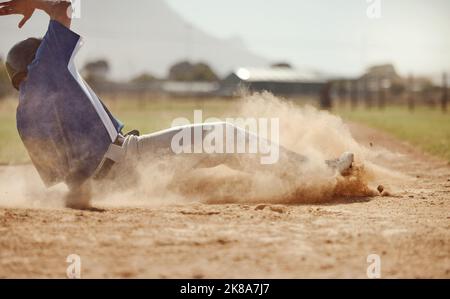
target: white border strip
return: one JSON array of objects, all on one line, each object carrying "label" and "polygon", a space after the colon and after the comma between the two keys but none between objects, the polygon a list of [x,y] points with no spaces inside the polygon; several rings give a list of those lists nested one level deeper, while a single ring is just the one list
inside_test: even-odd
[{"label": "white border strip", "polygon": [[91,102],[104,125],[113,143],[117,138],[118,134],[116,129],[114,125],[99,99],[89,86],[83,79],[77,70],[75,66],[74,59],[76,54],[81,47],[83,43],[82,38],[80,37],[74,50],[69,61],[68,69],[74,78],[79,84]]}]

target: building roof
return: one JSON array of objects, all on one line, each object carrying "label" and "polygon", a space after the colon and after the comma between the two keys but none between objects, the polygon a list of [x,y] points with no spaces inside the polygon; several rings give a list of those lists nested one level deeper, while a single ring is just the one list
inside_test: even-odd
[{"label": "building roof", "polygon": [[210,93],[215,91],[219,88],[219,84],[215,82],[191,82],[171,81],[162,82],[161,89],[166,92],[177,93]]},{"label": "building roof", "polygon": [[325,81],[320,75],[314,72],[301,71],[294,69],[282,67],[268,68],[246,68],[242,67],[237,69],[232,73],[240,79],[247,82],[308,82],[321,83]]}]

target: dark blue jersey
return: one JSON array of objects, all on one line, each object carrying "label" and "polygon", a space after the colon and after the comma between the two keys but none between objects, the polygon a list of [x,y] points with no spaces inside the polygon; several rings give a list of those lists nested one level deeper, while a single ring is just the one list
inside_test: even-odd
[{"label": "dark blue jersey", "polygon": [[123,126],[121,122],[114,118],[105,106],[81,77],[75,67],[73,59],[82,41],[80,36],[56,21],[51,20],[48,29],[36,54],[34,61],[29,65],[27,79],[21,84],[19,102],[17,113],[17,125],[18,131],[32,161],[47,187],[60,182],[65,182],[69,185],[79,184],[91,176],[101,161],[110,144],[116,139]]}]

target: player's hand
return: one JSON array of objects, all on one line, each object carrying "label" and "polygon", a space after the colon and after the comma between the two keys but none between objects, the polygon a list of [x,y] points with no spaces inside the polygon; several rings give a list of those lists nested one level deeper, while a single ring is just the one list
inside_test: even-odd
[{"label": "player's hand", "polygon": [[7,15],[12,15],[16,14],[23,15],[22,19],[19,23],[17,27],[22,28],[25,23],[30,19],[34,12],[36,8],[36,0],[13,0],[9,1],[0,3],[0,16]]}]

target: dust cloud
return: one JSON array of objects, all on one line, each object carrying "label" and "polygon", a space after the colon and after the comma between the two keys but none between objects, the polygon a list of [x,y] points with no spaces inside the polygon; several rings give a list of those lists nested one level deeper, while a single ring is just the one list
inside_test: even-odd
[{"label": "dust cloud", "polygon": [[10,208],[64,208],[64,203],[63,198],[68,189],[65,185],[61,184],[50,189],[46,189],[34,167],[27,165],[18,165],[16,166],[4,166],[0,167],[0,206]]},{"label": "dust cloud", "polygon": [[[124,172],[119,180],[109,183],[108,181],[95,185],[93,204],[108,207],[123,207],[200,202],[212,204],[229,203],[320,203],[343,197],[365,197],[377,195],[376,186],[381,182],[401,180],[403,175],[374,164],[379,155],[391,155],[387,150],[381,153],[358,144],[341,118],[310,106],[300,107],[267,93],[244,96],[239,103],[237,117],[270,118],[279,118],[280,144],[288,150],[307,157],[305,161],[298,163],[294,160],[281,157],[279,162],[270,166],[262,166],[251,158],[242,156],[232,163],[222,163],[212,166],[199,165],[194,154],[154,159],[150,155],[146,163],[140,163],[134,173]],[[35,171],[29,166],[16,166],[14,167],[2,167],[0,171],[0,206],[13,207],[48,207],[59,208],[64,206],[63,197],[67,189],[62,185],[46,190]],[[353,169],[349,174],[342,176],[327,166],[325,160],[339,157],[345,150],[355,153],[355,161]],[[394,183],[388,188],[395,188]]]},{"label": "dust cloud", "polygon": [[[282,159],[276,164],[264,167],[259,165],[258,158],[240,157],[237,162],[238,166],[228,163],[205,167],[196,165],[196,155],[148,159],[148,163],[142,163],[138,169],[138,184],[131,188],[105,196],[102,204],[124,206],[131,204],[143,205],[169,203],[203,202],[212,204],[229,203],[320,203],[343,197],[365,197],[377,195],[376,186],[382,183],[391,190],[395,189],[395,182],[405,179],[403,175],[377,165],[373,162],[381,155],[394,155],[385,150],[381,153],[358,144],[352,136],[347,126],[340,118],[325,111],[320,111],[311,106],[300,107],[267,93],[257,94],[243,97],[239,103],[238,113],[233,117],[279,118],[280,130],[280,144],[289,150],[306,157],[307,161],[296,163],[291,159]],[[352,172],[343,176],[328,167],[324,161],[339,157],[345,150],[355,153],[355,162]]]}]

